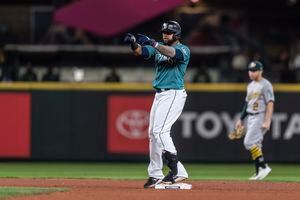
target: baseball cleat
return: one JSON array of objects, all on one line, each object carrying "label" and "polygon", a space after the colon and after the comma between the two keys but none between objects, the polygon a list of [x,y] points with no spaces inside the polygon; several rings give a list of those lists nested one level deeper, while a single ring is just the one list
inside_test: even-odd
[{"label": "baseball cleat", "polygon": [[171,184],[175,183],[175,177],[171,172],[171,171],[162,179],[162,183],[167,184]]},{"label": "baseball cleat", "polygon": [[177,183],[187,179],[187,177],[185,177],[175,176],[174,181],[175,179],[175,183]]},{"label": "baseball cleat", "polygon": [[259,168],[259,172],[258,173],[256,181],[257,180],[261,180],[265,178],[271,171],[272,170],[267,164],[265,168]]},{"label": "baseball cleat", "polygon": [[257,174],[256,173],[252,175],[249,179],[250,180],[257,180]]},{"label": "baseball cleat", "polygon": [[154,188],[155,186],[156,185],[160,183],[161,183],[162,180],[157,178],[151,177],[149,177],[147,181],[144,185],[144,188]]},{"label": "baseball cleat", "polygon": [[261,180],[265,178],[271,171],[272,170],[267,164],[265,168],[259,167],[258,174],[254,174],[253,176],[248,179],[250,180]]},{"label": "baseball cleat", "polygon": [[162,183],[167,184],[172,184],[180,182],[186,179],[187,179],[187,177],[175,176],[170,172],[169,171],[168,175],[167,175],[163,178]]}]

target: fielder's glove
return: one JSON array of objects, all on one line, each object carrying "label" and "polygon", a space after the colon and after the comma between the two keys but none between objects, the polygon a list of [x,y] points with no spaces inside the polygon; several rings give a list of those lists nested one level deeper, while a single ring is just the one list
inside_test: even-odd
[{"label": "fielder's glove", "polygon": [[145,35],[141,34],[137,34],[138,40],[137,38],[137,43],[138,43],[143,46],[146,45],[150,45],[156,48],[158,46],[158,42],[157,42],[153,39],[152,39]]},{"label": "fielder's glove", "polygon": [[236,140],[241,138],[245,135],[246,131],[244,126],[241,126],[237,128],[232,132],[228,135],[228,138],[231,140]]},{"label": "fielder's glove", "polygon": [[129,33],[127,33],[126,36],[125,35],[123,42],[124,40],[124,43],[132,44],[132,43],[136,42],[136,38],[133,34]]}]

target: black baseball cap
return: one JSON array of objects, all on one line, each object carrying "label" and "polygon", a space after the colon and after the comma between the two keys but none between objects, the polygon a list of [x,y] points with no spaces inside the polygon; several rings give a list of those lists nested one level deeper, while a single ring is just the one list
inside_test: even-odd
[{"label": "black baseball cap", "polygon": [[248,70],[251,71],[262,71],[263,69],[263,64],[261,62],[257,61],[252,61],[248,66]]}]

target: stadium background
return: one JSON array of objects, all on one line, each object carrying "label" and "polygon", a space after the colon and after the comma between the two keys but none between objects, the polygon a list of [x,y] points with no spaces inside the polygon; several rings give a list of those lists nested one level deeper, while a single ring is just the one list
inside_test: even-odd
[{"label": "stadium background", "polygon": [[[132,56],[129,48],[121,42],[125,32],[144,33],[159,40],[160,25],[167,19],[175,19],[181,23],[183,28],[182,41],[190,46],[192,54],[191,61],[186,77],[189,96],[183,115],[173,128],[173,137],[181,153],[180,158],[185,161],[238,162],[249,161],[249,156],[243,149],[241,141],[234,143],[227,140],[226,136],[232,129],[233,123],[240,111],[245,93],[245,84],[248,80],[246,69],[247,63],[254,58],[264,63],[266,76],[275,84],[276,103],[272,129],[266,138],[265,149],[266,159],[274,162],[300,162],[297,146],[300,132],[299,127],[300,119],[297,105],[299,101],[300,34],[298,24],[300,20],[298,2],[289,0],[243,2],[232,0],[221,3],[217,1],[145,1],[130,5],[121,0],[117,3],[106,1],[15,1],[1,1],[0,36],[1,85],[0,89],[1,113],[1,128],[0,157],[4,159],[23,160],[106,161],[110,160],[139,161],[147,161],[147,118],[152,99],[151,81],[153,74],[152,63]],[[144,12],[142,16],[138,10],[155,7],[155,11]],[[126,12],[136,12],[133,17]],[[86,9],[93,15],[86,14]]]},{"label": "stadium background", "polygon": [[[296,0],[221,0],[141,0],[137,1],[119,0],[0,0],[0,7],[0,159],[0,199],[7,196],[55,192],[51,194],[41,195],[35,199],[92,199],[114,195],[115,199],[167,198],[178,199],[189,198],[232,199],[299,199],[299,170],[300,154],[299,150],[300,120],[299,108],[300,94],[300,28],[300,3]],[[140,190],[147,176],[148,152],[147,130],[149,112],[154,93],[150,83],[153,77],[153,63],[133,56],[129,47],[121,42],[126,32],[143,33],[159,40],[160,36],[159,30],[162,22],[175,18],[183,27],[182,41],[191,48],[191,61],[185,78],[188,97],[184,111],[172,130],[174,141],[178,149],[179,157],[185,164],[190,176],[188,182],[194,185],[193,191],[184,193],[152,193],[152,191]],[[245,182],[253,171],[253,164],[241,141],[234,142],[227,140],[227,135],[233,128],[233,123],[238,116],[243,104],[248,77],[246,67],[249,61],[255,59],[260,60],[265,66],[264,74],[274,85],[276,104],[271,128],[264,142],[264,155],[273,170],[264,183]]]}]

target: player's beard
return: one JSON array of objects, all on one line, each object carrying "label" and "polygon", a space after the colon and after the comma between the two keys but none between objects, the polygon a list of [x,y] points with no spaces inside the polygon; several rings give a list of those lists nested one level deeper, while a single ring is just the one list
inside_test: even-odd
[{"label": "player's beard", "polygon": [[167,46],[171,46],[178,40],[176,39],[175,38],[173,35],[172,39],[163,39],[164,44],[169,45]]},{"label": "player's beard", "polygon": [[169,41],[165,42],[166,45],[171,46],[175,44],[178,40],[173,39],[171,40],[167,40]]}]

